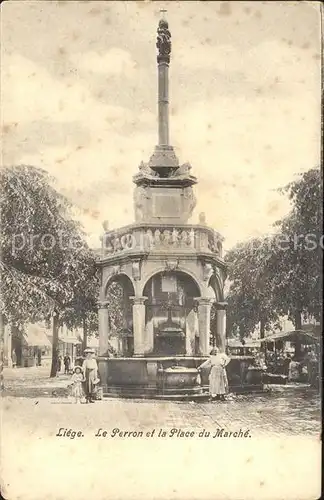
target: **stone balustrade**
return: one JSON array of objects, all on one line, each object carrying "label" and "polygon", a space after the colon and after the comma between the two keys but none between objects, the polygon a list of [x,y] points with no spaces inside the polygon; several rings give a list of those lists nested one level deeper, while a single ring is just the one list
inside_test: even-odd
[{"label": "stone balustrade", "polygon": [[139,225],[133,224],[117,230],[106,231],[102,237],[102,257],[105,257],[126,252],[136,251],[149,252],[160,251],[174,252],[178,251],[186,253],[195,252],[199,252],[210,253],[222,258],[222,242],[223,238],[217,232],[210,228],[200,225],[162,225],[153,224]]}]

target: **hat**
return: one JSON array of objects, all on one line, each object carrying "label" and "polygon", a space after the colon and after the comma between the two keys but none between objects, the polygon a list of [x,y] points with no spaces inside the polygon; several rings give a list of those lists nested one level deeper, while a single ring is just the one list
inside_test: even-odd
[{"label": "hat", "polygon": [[84,351],[85,354],[90,353],[92,353],[92,355],[95,351],[94,350],[90,348],[86,348]]},{"label": "hat", "polygon": [[73,372],[74,370],[74,374],[78,368],[83,374],[83,370],[82,366],[78,365],[76,367],[75,365]]}]

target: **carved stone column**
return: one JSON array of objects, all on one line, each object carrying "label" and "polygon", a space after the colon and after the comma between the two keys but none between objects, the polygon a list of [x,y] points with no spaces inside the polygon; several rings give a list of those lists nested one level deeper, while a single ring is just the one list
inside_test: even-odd
[{"label": "carved stone column", "polygon": [[199,336],[199,350],[201,355],[208,355],[210,351],[210,319],[212,299],[208,298],[197,298],[198,306],[198,314]]},{"label": "carved stone column", "polygon": [[145,335],[145,300],[147,300],[147,297],[130,297],[131,300],[133,300],[133,324],[134,346],[134,356],[143,356],[145,353],[146,342]]},{"label": "carved stone column", "polygon": [[216,304],[217,310],[217,336],[219,344],[218,346],[222,352],[225,352],[226,342],[226,309],[227,303],[225,302],[220,302]]},{"label": "carved stone column", "polygon": [[195,342],[197,326],[197,314],[193,308],[188,314],[186,320],[186,355],[189,356],[194,356],[195,354]]},{"label": "carved stone column", "polygon": [[99,329],[99,355],[105,355],[108,349],[109,342],[108,337],[109,339],[109,321],[108,306],[108,302],[100,302],[99,305],[98,317]]}]

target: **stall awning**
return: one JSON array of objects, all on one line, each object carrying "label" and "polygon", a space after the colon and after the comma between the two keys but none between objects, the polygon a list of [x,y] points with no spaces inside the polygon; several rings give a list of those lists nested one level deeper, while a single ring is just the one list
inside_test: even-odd
[{"label": "stall awning", "polygon": [[227,343],[228,347],[239,348],[243,348],[241,347],[248,348],[256,348],[260,347],[260,340],[245,340],[245,342],[243,345],[241,341],[234,339],[229,338],[228,340],[227,338]]},{"label": "stall awning", "polygon": [[48,337],[46,328],[40,325],[36,324],[30,324],[25,326],[25,330],[23,336],[25,341],[28,346],[43,347],[51,347],[51,343]]},{"label": "stall awning", "polygon": [[294,330],[292,331],[282,332],[278,332],[261,339],[261,342],[273,342],[281,340],[284,341],[295,341],[298,337],[307,344],[316,343],[320,341],[313,333],[301,330]]},{"label": "stall awning", "polygon": [[63,343],[71,344],[75,345],[83,343],[75,336],[69,335],[64,335],[59,338],[60,343],[61,342],[65,342]]}]

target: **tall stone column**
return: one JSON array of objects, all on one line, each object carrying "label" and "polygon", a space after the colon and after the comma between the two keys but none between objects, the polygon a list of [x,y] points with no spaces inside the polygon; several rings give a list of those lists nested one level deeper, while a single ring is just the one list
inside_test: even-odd
[{"label": "tall stone column", "polygon": [[160,19],[157,32],[157,41],[156,45],[158,49],[157,61],[158,65],[158,106],[159,124],[158,128],[159,134],[159,146],[169,146],[169,94],[168,73],[170,60],[171,48],[171,34],[169,30],[168,23],[165,19]]},{"label": "tall stone column", "polygon": [[109,321],[108,306],[108,302],[100,302],[99,305],[98,319],[99,327],[99,355],[103,355],[107,353],[109,342]]},{"label": "tall stone column", "polygon": [[160,60],[158,64],[158,125],[159,141],[159,145],[169,145],[169,109],[168,86],[168,76],[169,64],[165,61]]},{"label": "tall stone column", "polygon": [[199,349],[201,355],[208,355],[210,351],[210,324],[211,304],[212,302],[210,298],[199,298],[195,300],[197,300],[198,304],[198,314],[199,336]]},{"label": "tall stone column", "polygon": [[133,324],[134,346],[134,356],[143,356],[145,352],[146,342],[145,333],[145,300],[147,300],[147,297],[130,297],[131,300],[133,300]]},{"label": "tall stone column", "polygon": [[218,346],[222,352],[225,352],[226,342],[226,309],[227,303],[225,302],[219,302],[221,303],[217,303],[217,336],[219,344],[219,346]]}]

